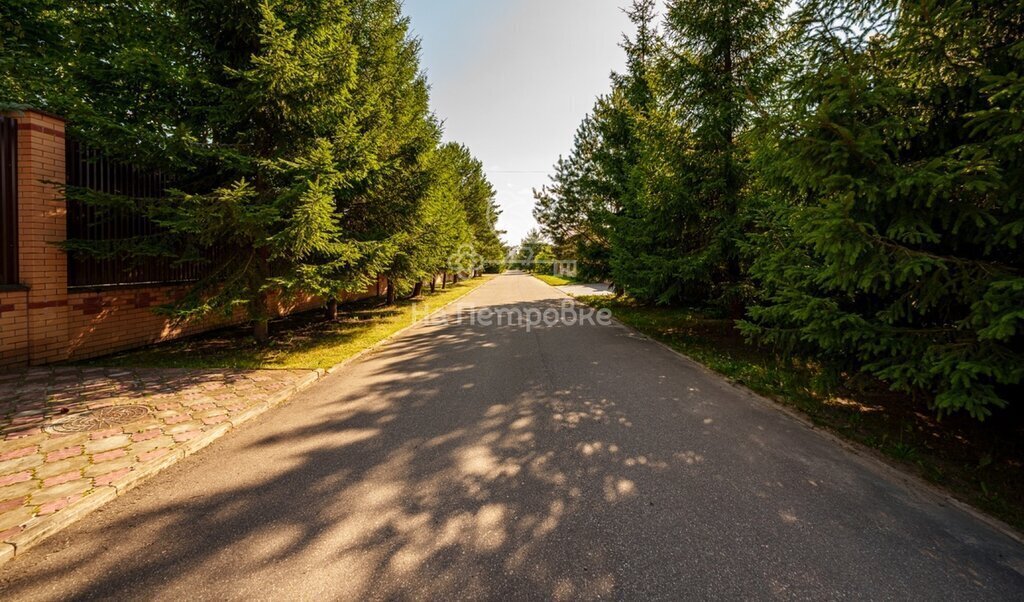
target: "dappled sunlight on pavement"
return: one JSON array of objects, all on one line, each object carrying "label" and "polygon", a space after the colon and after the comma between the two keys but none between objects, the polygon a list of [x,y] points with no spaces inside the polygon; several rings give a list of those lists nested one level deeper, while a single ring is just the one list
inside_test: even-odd
[{"label": "dappled sunlight on pavement", "polygon": [[[0,572],[0,596],[23,599],[134,597],[180,599],[201,593],[207,598],[370,599],[676,599],[690,597],[834,597],[891,598],[984,595],[1001,598],[1024,583],[1011,566],[1022,557],[1020,547],[959,512],[913,495],[818,434],[618,326],[494,326],[441,322],[418,327],[221,441],[208,453],[185,460],[92,519],[70,528],[65,546],[47,541]],[[498,277],[465,300],[476,306],[558,306],[565,299],[553,289],[527,276]]]}]

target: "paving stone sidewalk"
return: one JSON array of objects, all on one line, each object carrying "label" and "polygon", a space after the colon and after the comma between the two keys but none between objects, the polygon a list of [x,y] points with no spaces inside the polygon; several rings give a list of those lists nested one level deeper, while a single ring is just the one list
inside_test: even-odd
[{"label": "paving stone sidewalk", "polygon": [[192,452],[198,451],[239,424],[276,405],[321,376],[316,371],[205,371],[166,369],[120,369],[63,367],[22,370],[0,375],[0,564]]}]

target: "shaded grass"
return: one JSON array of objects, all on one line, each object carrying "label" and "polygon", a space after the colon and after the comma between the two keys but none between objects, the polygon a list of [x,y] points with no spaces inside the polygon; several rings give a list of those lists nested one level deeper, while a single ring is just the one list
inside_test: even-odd
[{"label": "shaded grass", "polygon": [[248,328],[240,327],[224,329],[193,337],[88,361],[88,365],[119,367],[185,368],[192,369],[327,369],[380,342],[432,312],[461,297],[488,281],[490,276],[458,283],[435,293],[426,292],[417,299],[400,301],[391,307],[384,306],[376,299],[340,307],[338,321],[326,321],[320,311],[304,312],[271,323],[271,341],[264,346],[257,345]]},{"label": "shaded grass", "polygon": [[617,319],[662,342],[732,380],[805,414],[814,424],[881,452],[889,461],[911,471],[1016,528],[1024,531],[1024,429],[1019,416],[997,416],[984,424],[965,416],[951,416],[940,421],[927,406],[927,400],[916,400],[907,395],[890,391],[883,383],[859,374],[829,375],[811,363],[778,357],[770,350],[746,343],[732,322],[695,309],[646,307],[629,300],[606,297],[583,297],[579,300],[593,307],[611,309]]},{"label": "shaded grass", "polygon": [[535,274],[532,276],[552,286],[562,286],[572,284],[576,282],[576,280],[558,276],[542,274]]}]

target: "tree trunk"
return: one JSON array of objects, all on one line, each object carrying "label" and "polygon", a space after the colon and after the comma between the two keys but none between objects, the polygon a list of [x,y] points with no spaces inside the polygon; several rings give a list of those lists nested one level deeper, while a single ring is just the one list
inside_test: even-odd
[{"label": "tree trunk", "polygon": [[433,274],[430,283],[430,291],[432,294],[436,292],[436,274]]},{"label": "tree trunk", "polygon": [[412,298],[417,298],[422,294],[423,284],[422,280],[415,283],[412,295]]},{"label": "tree trunk", "polygon": [[257,275],[250,276],[249,287],[251,295],[248,306],[248,314],[252,321],[254,338],[259,345],[265,345],[269,340],[269,320],[270,316],[269,307],[270,294],[263,287],[271,272],[269,261],[269,251],[265,248],[259,250],[255,255],[257,270]]},{"label": "tree trunk", "polygon": [[459,280],[459,275],[460,274],[456,273],[454,274],[453,275],[452,282],[454,286],[454,284],[458,284]]},{"label": "tree trunk", "polygon": [[447,271],[443,271],[445,272],[442,272],[442,290],[445,290],[447,285],[447,280],[448,278]]},{"label": "tree trunk", "polygon": [[325,310],[325,316],[327,320],[332,321],[337,320],[338,314],[338,303],[337,299],[331,298],[327,303]]},{"label": "tree trunk", "polygon": [[386,305],[390,306],[395,304],[396,300],[396,289],[394,281],[388,277],[387,281],[386,298]]},{"label": "tree trunk", "polygon": [[253,331],[253,337],[259,345],[263,345],[269,341],[269,296],[267,292],[258,290],[254,288],[253,296],[249,303],[248,312],[251,320]]},{"label": "tree trunk", "polygon": [[258,344],[263,345],[269,341],[269,320],[266,316],[253,320],[253,336]]}]

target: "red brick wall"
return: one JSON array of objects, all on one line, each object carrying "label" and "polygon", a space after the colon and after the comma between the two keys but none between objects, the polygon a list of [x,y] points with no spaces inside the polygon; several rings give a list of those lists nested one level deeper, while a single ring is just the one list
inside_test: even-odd
[{"label": "red brick wall", "polygon": [[66,338],[69,359],[89,358],[196,333],[215,326],[228,324],[229,320],[211,318],[189,323],[180,323],[155,313],[154,308],[171,301],[181,293],[180,287],[155,287],[151,288],[113,288],[101,292],[73,291],[68,294],[69,310]]},{"label": "red brick wall", "polygon": [[[60,188],[65,176],[64,122],[58,118],[33,111],[13,114],[18,121],[18,187],[19,278],[28,290],[0,290],[0,366],[43,364],[72,359],[85,359],[192,334],[245,320],[242,313],[231,319],[215,316],[202,320],[182,323],[154,313],[154,308],[170,301],[183,292],[182,287],[113,288],[100,291],[68,290],[66,253],[55,245],[66,238],[66,203]],[[287,304],[274,302],[274,311],[279,315],[311,309],[321,305],[320,299],[310,297]],[[365,294],[348,296],[346,300],[371,296],[377,293],[375,286]]]},{"label": "red brick wall", "polygon": [[25,363],[28,356],[28,332],[27,311],[28,295],[27,291],[0,291],[0,366]]},{"label": "red brick wall", "polygon": [[[69,307],[67,342],[70,359],[84,359],[195,334],[214,328],[244,322],[246,318],[244,312],[239,312],[231,319],[213,315],[205,319],[183,322],[157,314],[153,309],[172,301],[185,291],[182,287],[173,287],[115,288],[99,292],[73,291],[68,295]],[[277,316],[314,309],[322,305],[322,299],[307,297],[288,303],[271,302],[273,311]],[[344,300],[352,300],[374,296],[375,289],[362,295],[349,295]]]},{"label": "red brick wall", "polygon": [[27,324],[29,357],[34,364],[60,360],[66,358],[67,300],[67,270],[65,253],[54,244],[65,240],[66,226],[66,203],[60,187],[65,177],[64,122],[58,118],[33,112],[18,114],[18,209],[19,275],[21,283],[29,287],[27,298]]}]

